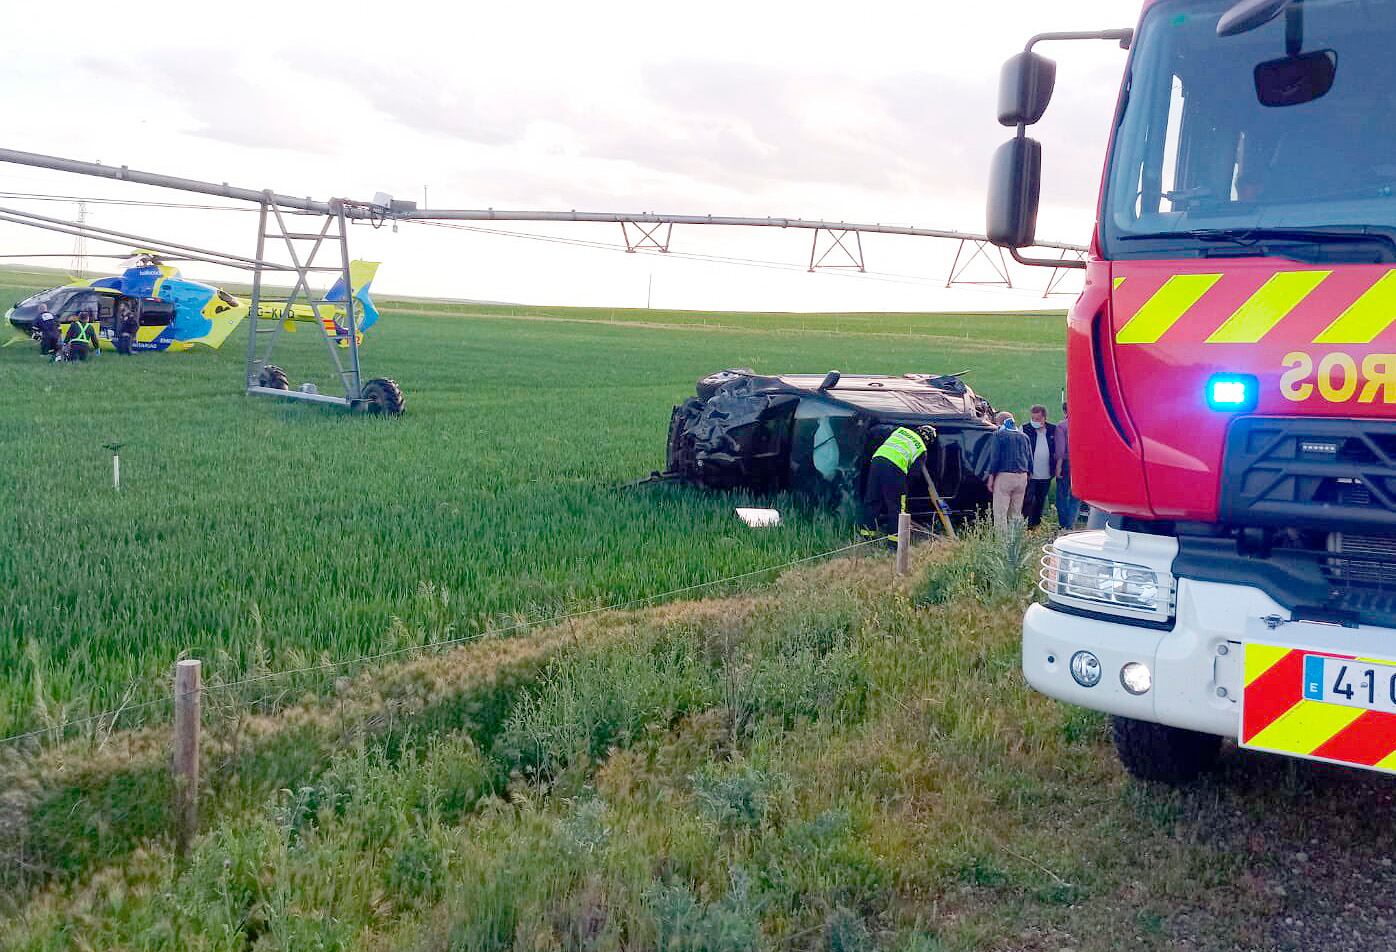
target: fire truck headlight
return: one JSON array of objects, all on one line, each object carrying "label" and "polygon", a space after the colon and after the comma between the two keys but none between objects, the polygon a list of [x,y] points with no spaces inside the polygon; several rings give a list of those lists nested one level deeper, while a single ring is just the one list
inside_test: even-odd
[{"label": "fire truck headlight", "polygon": [[1069,669],[1074,680],[1083,687],[1090,688],[1095,686],[1100,682],[1102,674],[1102,668],[1097,656],[1088,651],[1082,650],[1075,653],[1070,660]]},{"label": "fire truck headlight", "polygon": [[1129,662],[1124,665],[1120,672],[1120,680],[1122,685],[1129,693],[1138,696],[1146,693],[1152,688],[1152,677],[1149,668],[1140,662]]},{"label": "fire truck headlight", "polygon": [[1071,553],[1053,544],[1046,547],[1040,570],[1039,587],[1051,602],[1063,606],[1156,621],[1166,621],[1173,612],[1175,582],[1171,574],[1145,566]]},{"label": "fire truck headlight", "polygon": [[1208,406],[1214,410],[1232,412],[1245,412],[1255,409],[1259,390],[1257,378],[1251,375],[1239,374],[1215,374],[1206,382],[1206,398]]}]

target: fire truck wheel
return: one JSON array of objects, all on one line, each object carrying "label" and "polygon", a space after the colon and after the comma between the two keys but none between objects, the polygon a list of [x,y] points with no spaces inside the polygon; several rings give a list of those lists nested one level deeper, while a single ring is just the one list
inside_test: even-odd
[{"label": "fire truck wheel", "polygon": [[266,365],[261,369],[258,382],[260,386],[272,389],[285,390],[290,390],[289,379],[285,371],[275,365]]},{"label": "fire truck wheel", "polygon": [[398,416],[405,411],[405,399],[401,389],[394,380],[386,378],[376,378],[367,382],[363,388],[363,408],[373,415]]},{"label": "fire truck wheel", "polygon": [[1121,717],[1112,717],[1113,737],[1120,760],[1128,772],[1138,779],[1173,784],[1186,783],[1195,779],[1215,762],[1221,746],[1221,737],[1179,728]]}]

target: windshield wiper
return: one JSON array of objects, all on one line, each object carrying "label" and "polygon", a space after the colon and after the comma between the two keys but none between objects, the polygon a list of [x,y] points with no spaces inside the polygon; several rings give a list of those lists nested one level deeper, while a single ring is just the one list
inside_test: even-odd
[{"label": "windshield wiper", "polygon": [[1183,231],[1118,235],[1120,240],[1169,240],[1202,242],[1208,244],[1228,244],[1254,253],[1275,254],[1284,257],[1325,259],[1323,253],[1299,254],[1301,246],[1324,248],[1378,245],[1383,249],[1383,260],[1396,260],[1396,235],[1389,229],[1375,229],[1370,226],[1332,226],[1328,227],[1265,227],[1194,229]]},{"label": "windshield wiper", "polygon": [[1396,251],[1396,240],[1388,231],[1375,231],[1367,226],[1347,227],[1334,226],[1330,227],[1259,227],[1239,229],[1195,229],[1185,234],[1201,241],[1232,242],[1239,244],[1252,244],[1270,241],[1291,241],[1324,244],[1329,243],[1380,242]]}]

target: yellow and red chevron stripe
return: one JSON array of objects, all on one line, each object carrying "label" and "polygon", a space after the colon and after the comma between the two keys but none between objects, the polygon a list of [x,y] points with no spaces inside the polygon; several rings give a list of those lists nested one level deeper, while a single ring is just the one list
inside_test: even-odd
[{"label": "yellow and red chevron stripe", "polygon": [[1308,268],[1277,271],[1244,266],[1231,270],[1166,274],[1151,273],[1113,279],[1115,304],[1120,320],[1115,338],[1118,344],[1154,344],[1165,338],[1183,343],[1257,344],[1284,322],[1287,341],[1335,345],[1367,345],[1396,324],[1396,270],[1361,267]]},{"label": "yellow and red chevron stripe", "polygon": [[1241,740],[1243,746],[1386,770],[1396,770],[1396,715],[1307,699],[1304,695],[1304,656],[1317,655],[1344,660],[1359,660],[1351,656],[1260,644],[1248,644],[1245,650],[1244,689]]}]

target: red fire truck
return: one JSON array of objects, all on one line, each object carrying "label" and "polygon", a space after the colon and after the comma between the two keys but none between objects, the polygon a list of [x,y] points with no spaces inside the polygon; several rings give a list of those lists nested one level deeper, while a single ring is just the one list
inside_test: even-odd
[{"label": "red fire truck", "polygon": [[1049,106],[1055,65],[1033,49],[1042,41],[1111,39],[1130,50],[1106,163],[1083,291],[1067,317],[1071,479],[1076,495],[1109,514],[1106,528],[1061,536],[1045,551],[1040,586],[1045,596],[1023,619],[1023,669],[1032,687],[1056,698],[1111,714],[1122,763],[1136,776],[1175,782],[1190,779],[1212,762],[1224,737],[1248,748],[1387,771],[1396,770],[1396,0],[1149,0],[1135,29],[1041,35],[1003,67],[998,119],[1017,133],[996,152],[991,170],[988,235],[1025,264],[1060,265],[1028,257],[1036,223],[1043,150],[1026,132]]}]

